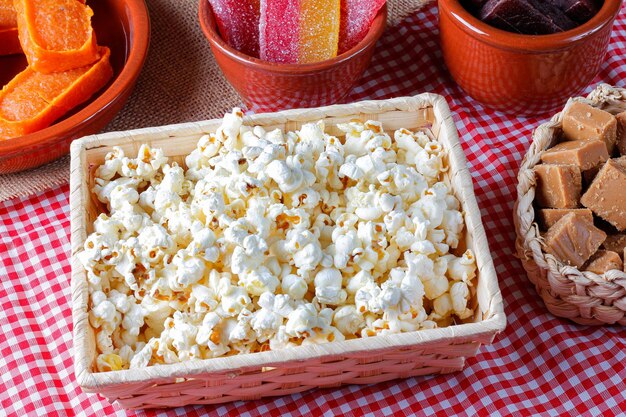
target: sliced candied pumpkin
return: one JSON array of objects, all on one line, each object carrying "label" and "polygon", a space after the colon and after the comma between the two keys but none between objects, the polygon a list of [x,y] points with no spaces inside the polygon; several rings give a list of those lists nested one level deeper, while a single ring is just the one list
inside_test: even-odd
[{"label": "sliced candied pumpkin", "polygon": [[13,0],[0,0],[0,55],[8,55],[21,52],[21,48],[18,37],[16,13],[13,4]]},{"label": "sliced candied pumpkin", "polygon": [[44,73],[59,72],[86,66],[98,60],[99,56],[95,33],[91,25],[92,9],[81,2],[76,0],[15,0],[14,5],[17,15],[17,24],[21,45],[29,63],[33,70]]},{"label": "sliced candied pumpkin", "polygon": [[22,136],[42,129],[49,126],[57,119],[73,108],[89,99],[93,94],[102,88],[114,74],[109,61],[111,51],[105,47],[100,47],[100,60],[93,64],[81,68],[49,74],[45,74],[35,71],[30,67],[19,74],[0,91],[0,139],[5,139]]}]

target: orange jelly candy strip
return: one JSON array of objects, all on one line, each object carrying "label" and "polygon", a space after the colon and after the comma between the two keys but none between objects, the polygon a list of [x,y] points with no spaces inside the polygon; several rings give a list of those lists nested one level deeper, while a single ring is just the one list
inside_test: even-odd
[{"label": "orange jelly candy strip", "polygon": [[300,5],[300,33],[298,57],[298,63],[308,63],[317,62],[332,58],[337,55],[340,24],[340,0],[301,0]]},{"label": "orange jelly candy strip", "polygon": [[14,4],[17,15],[17,23],[20,41],[29,63],[33,70],[44,73],[59,72],[86,66],[98,60],[99,56],[95,33],[91,25],[92,9],[77,0],[15,0]]},{"label": "orange jelly candy strip", "polygon": [[13,4],[13,0],[0,0],[0,55],[8,55],[21,52],[18,36],[16,14]]},{"label": "orange jelly candy strip", "polygon": [[100,47],[100,60],[93,64],[85,67],[51,74],[45,74],[34,71],[30,66],[19,74],[0,91],[0,139],[5,139],[22,136],[45,128],[73,108],[89,99],[96,92],[102,88],[113,75],[113,71],[109,62],[110,50],[105,47]]}]

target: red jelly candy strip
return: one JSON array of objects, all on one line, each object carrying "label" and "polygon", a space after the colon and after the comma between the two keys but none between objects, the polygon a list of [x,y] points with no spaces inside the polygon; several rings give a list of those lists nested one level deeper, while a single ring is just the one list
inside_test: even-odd
[{"label": "red jelly candy strip", "polygon": [[297,63],[298,59],[299,28],[300,0],[261,0],[260,7],[260,22],[259,27],[260,55],[261,59],[268,61],[282,63]]},{"label": "red jelly candy strip", "polygon": [[366,35],[370,28],[371,24],[381,7],[385,4],[386,0],[341,0],[341,22],[339,40],[339,54],[347,51],[359,43]]},{"label": "red jelly candy strip", "polygon": [[255,57],[259,57],[259,27],[260,7],[259,0],[208,0],[211,5],[221,35],[228,44],[242,53]]}]

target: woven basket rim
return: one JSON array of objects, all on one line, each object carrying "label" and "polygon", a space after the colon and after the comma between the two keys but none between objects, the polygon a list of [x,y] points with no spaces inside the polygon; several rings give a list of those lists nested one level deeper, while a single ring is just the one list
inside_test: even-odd
[{"label": "woven basket rim", "polygon": [[[225,373],[263,366],[278,366],[312,358],[327,357],[331,362],[333,356],[370,351],[380,351],[412,346],[419,343],[420,347],[444,341],[464,341],[496,334],[504,330],[506,323],[502,298],[498,285],[497,278],[475,197],[466,159],[459,141],[455,125],[445,98],[435,94],[426,93],[410,97],[402,97],[385,100],[369,100],[351,104],[337,105],[311,109],[296,109],[273,113],[251,115],[244,118],[244,124],[267,125],[280,123],[319,120],[329,117],[349,116],[357,113],[374,114],[397,110],[417,110],[431,108],[437,119],[441,121],[441,134],[445,134],[453,144],[452,149],[448,149],[450,159],[454,158],[462,167],[455,172],[472,190],[460,190],[464,198],[464,208],[473,223],[474,247],[488,249],[475,254],[482,262],[480,279],[485,281],[489,299],[487,313],[479,322],[460,324],[443,328],[335,342],[317,345],[310,345],[281,350],[206,359],[128,370],[100,373],[91,371],[85,336],[89,325],[87,313],[86,282],[80,263],[72,256],[72,300],[74,327],[75,371],[78,384],[87,392],[97,392],[100,388],[133,383],[154,383],[158,381],[210,372]],[[146,141],[141,136],[151,135],[155,138],[175,138],[179,136],[201,135],[220,126],[221,118],[204,121],[93,135],[74,141],[71,147],[70,199],[72,232],[72,255],[81,250],[85,231],[81,224],[86,199],[90,194],[82,180],[81,168],[85,162],[87,150],[120,144],[139,144]]]},{"label": "woven basket rim", "polygon": [[522,161],[517,178],[517,198],[514,209],[514,220],[517,237],[516,242],[517,255],[522,261],[532,282],[534,273],[528,270],[528,262],[534,262],[539,268],[583,287],[597,285],[608,286],[618,291],[626,286],[626,272],[619,270],[610,270],[603,274],[598,274],[588,271],[582,271],[575,267],[563,264],[553,256],[545,252],[542,246],[543,242],[536,219],[533,203],[535,192],[534,166],[540,163],[541,154],[550,147],[560,131],[564,112],[575,102],[582,102],[597,107],[614,107],[619,105],[626,106],[626,89],[614,87],[607,84],[600,84],[586,97],[576,97],[569,100],[562,111],[553,116],[549,121],[538,126],[533,132],[531,145]]}]

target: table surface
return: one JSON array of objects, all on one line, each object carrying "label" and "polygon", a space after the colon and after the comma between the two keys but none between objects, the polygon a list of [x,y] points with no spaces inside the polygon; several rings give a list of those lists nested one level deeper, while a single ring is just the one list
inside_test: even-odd
[{"label": "table surface", "polygon": [[[68,186],[62,186],[28,198],[11,200],[0,205],[0,403],[6,415],[114,415],[187,416],[237,414],[246,416],[261,415],[397,415],[426,414],[596,416],[626,415],[626,333],[622,327],[589,327],[579,326],[549,314],[539,299],[514,254],[514,232],[512,217],[517,169],[529,143],[532,129],[547,118],[514,118],[485,109],[464,95],[446,73],[439,48],[436,5],[432,5],[387,31],[380,41],[371,66],[348,100],[377,99],[431,92],[447,96],[470,165],[477,196],[504,298],[508,326],[492,345],[482,347],[477,357],[468,359],[466,370],[453,374],[413,378],[366,386],[348,386],[337,389],[316,390],[279,398],[212,406],[194,406],[166,411],[125,411],[96,395],[84,394],[76,384],[72,360],[72,323],[70,303],[70,231]],[[609,53],[596,81],[622,86],[626,73],[626,16],[622,13],[615,26]]]}]

